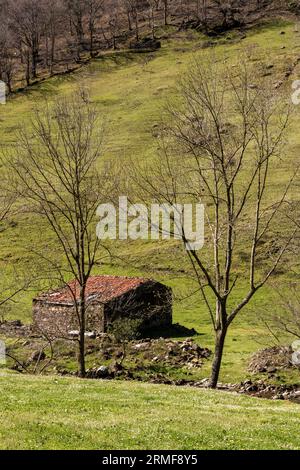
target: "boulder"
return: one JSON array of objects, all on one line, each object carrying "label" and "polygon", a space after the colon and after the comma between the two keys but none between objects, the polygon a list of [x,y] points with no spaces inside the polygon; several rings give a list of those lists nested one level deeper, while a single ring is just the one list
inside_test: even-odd
[{"label": "boulder", "polygon": [[100,366],[96,371],[97,377],[100,378],[104,378],[108,377],[109,373],[109,368],[106,366]]},{"label": "boulder", "polygon": [[46,356],[45,352],[41,350],[38,350],[33,352],[30,358],[30,361],[33,362],[40,360],[44,360],[46,357]]},{"label": "boulder", "polygon": [[96,339],[96,333],[94,332],[85,332],[85,337],[89,339]]}]

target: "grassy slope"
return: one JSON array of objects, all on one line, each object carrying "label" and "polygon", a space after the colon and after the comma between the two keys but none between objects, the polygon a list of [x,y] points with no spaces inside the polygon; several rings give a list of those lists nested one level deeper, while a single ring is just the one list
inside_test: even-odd
[{"label": "grassy slope", "polygon": [[[152,135],[152,126],[159,121],[162,106],[166,98],[172,94],[179,74],[184,71],[191,59],[194,51],[204,55],[208,51],[200,49],[202,38],[189,32],[188,37],[180,35],[165,42],[161,51],[151,56],[127,54],[108,55],[95,61],[72,76],[51,79],[13,98],[6,106],[1,108],[1,138],[4,143],[15,141],[15,129],[22,120],[26,121],[30,115],[33,103],[46,96],[52,97],[72,91],[78,84],[87,86],[91,91],[93,100],[97,102],[100,110],[108,119],[110,132],[107,149],[107,156],[120,159],[131,154],[135,158],[151,158],[157,148],[157,143]],[[121,263],[117,266],[107,266],[99,272],[132,275],[130,274],[151,275],[166,282],[173,287],[176,295],[186,294],[192,286],[190,281],[176,270],[182,266],[175,265],[173,260],[177,258],[178,249],[176,245],[163,243],[157,244],[133,242],[119,246],[119,253],[123,258],[130,259],[132,264]],[[255,31],[241,42],[217,46],[216,52],[238,60],[242,48],[251,48],[257,58],[264,58],[275,66],[274,81],[284,73],[285,67],[297,57],[300,43],[299,35],[294,32],[293,25],[276,25]],[[258,306],[262,311],[269,300],[271,293],[266,290],[261,292],[251,306],[237,322],[229,336],[225,356],[222,380],[235,381],[244,377],[244,367],[249,354],[259,348],[255,340],[260,333],[257,315]],[[28,215],[19,215],[15,217],[17,225],[7,227],[0,233],[0,266],[4,271],[14,266],[24,269],[32,264],[32,258],[28,253],[27,248],[32,245],[39,245],[42,232],[44,241],[50,236],[40,221],[36,222]],[[200,332],[199,341],[204,346],[212,347],[212,336],[204,305],[199,303],[197,298],[193,297],[174,305],[174,320]],[[10,317],[31,321],[31,299],[34,293],[30,292],[22,296],[20,304],[11,308]],[[289,162],[293,163],[300,144],[297,132],[293,128],[289,141]],[[274,176],[279,185],[283,174]],[[200,374],[207,376],[208,366]],[[164,269],[164,273],[156,270],[158,266]],[[283,28],[287,34],[280,35]],[[174,273],[169,270],[176,268]]]},{"label": "grassy slope", "polygon": [[120,382],[86,381],[48,377],[38,377],[0,376],[0,387],[5,392],[0,394],[0,449],[159,449],[300,449],[299,436],[300,412],[299,405],[255,399],[222,392],[204,391],[193,389]]}]

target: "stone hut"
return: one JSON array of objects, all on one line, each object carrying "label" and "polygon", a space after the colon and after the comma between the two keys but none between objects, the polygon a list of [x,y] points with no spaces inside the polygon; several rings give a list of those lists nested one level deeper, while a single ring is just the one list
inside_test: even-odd
[{"label": "stone hut", "polygon": [[[151,279],[110,276],[96,276],[89,278],[86,289],[86,331],[98,334],[107,332],[110,325],[118,319],[127,318],[140,319],[143,330],[154,328],[169,327],[172,323],[172,290],[168,287]],[[58,290],[43,293],[33,300],[33,322],[35,328],[51,336],[62,337],[70,336],[70,332],[79,330],[77,310],[79,295],[79,287],[77,281],[73,281]]]}]

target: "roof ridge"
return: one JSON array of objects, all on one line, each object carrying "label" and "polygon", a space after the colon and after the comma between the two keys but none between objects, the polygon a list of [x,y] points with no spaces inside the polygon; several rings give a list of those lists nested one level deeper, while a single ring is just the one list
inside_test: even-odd
[{"label": "roof ridge", "polygon": [[[141,277],[118,276],[112,275],[96,275],[94,276],[90,276],[87,282],[87,288],[86,293],[87,297],[90,295],[98,294],[103,296],[103,299],[110,300],[137,288],[142,285],[151,282],[157,282],[152,279]],[[61,287],[44,292],[37,296],[35,300],[40,300],[56,302],[60,303],[67,300],[71,300],[72,295],[78,295],[77,288],[79,284],[77,280],[73,279]],[[102,286],[101,281],[103,281]]]}]

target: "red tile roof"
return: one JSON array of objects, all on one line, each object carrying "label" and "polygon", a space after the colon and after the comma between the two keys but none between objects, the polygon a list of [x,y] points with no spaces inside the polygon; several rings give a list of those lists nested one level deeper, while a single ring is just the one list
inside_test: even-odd
[{"label": "red tile roof", "polygon": [[[87,299],[91,300],[93,296],[102,302],[107,302],[124,294],[146,283],[150,282],[150,279],[140,278],[135,278],[111,276],[98,276],[90,277],[87,283],[86,294]],[[73,280],[66,286],[58,290],[41,294],[36,300],[41,300],[53,303],[69,303],[74,301],[74,294],[76,294],[76,299],[79,299],[79,286],[77,281]]]}]

